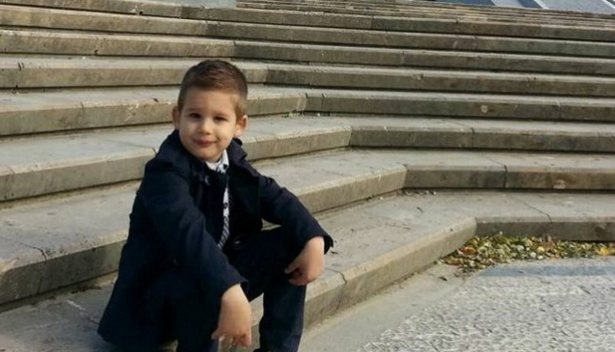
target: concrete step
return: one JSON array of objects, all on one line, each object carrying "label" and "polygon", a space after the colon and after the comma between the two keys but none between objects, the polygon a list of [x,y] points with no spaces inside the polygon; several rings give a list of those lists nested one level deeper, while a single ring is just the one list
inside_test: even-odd
[{"label": "concrete step", "polygon": [[[458,171],[455,166],[446,164],[455,154],[468,160],[468,172],[478,176],[488,172],[480,167],[485,160],[499,160],[506,154],[478,151],[484,149],[507,151],[517,151],[615,153],[615,125],[520,121],[468,120],[437,118],[373,118],[367,117],[333,118],[304,117],[300,118],[254,118],[243,140],[251,161],[348,147],[464,149],[464,152],[408,150],[399,160],[413,160],[407,164],[439,173],[450,167],[451,176]],[[173,128],[169,125],[127,128],[55,136],[9,140],[0,143],[0,201],[7,201],[141,179],[144,163],[153,157],[160,143]],[[524,165],[537,164],[536,175],[549,176],[552,167],[560,170],[572,164],[571,178],[586,177],[597,182],[578,185],[580,189],[612,186],[600,173],[610,174],[612,155],[536,155],[519,153],[515,154]],[[534,184],[534,180],[518,183],[509,180],[516,187],[565,187],[565,184]],[[468,185],[460,180],[452,180],[448,187],[475,187],[480,185]],[[501,179],[485,187],[502,187]],[[439,183],[425,183],[423,187],[439,187]],[[600,161],[602,167],[591,168],[592,163]],[[509,158],[501,163],[512,167]],[[553,157],[553,164],[541,163]],[[430,155],[431,160],[421,155]]]},{"label": "concrete step", "polygon": [[[125,128],[39,138],[30,138],[4,141],[0,143],[1,176],[0,201],[15,199],[140,179],[146,162],[154,156],[160,144],[173,129],[171,124],[147,127]],[[250,121],[250,129],[243,138],[250,160],[279,157],[322,150],[347,147],[350,139],[350,124],[336,126],[326,121],[305,121],[297,119],[265,118],[256,118]]]},{"label": "concrete step", "polygon": [[358,15],[368,15],[398,17],[402,17],[408,15],[418,15],[422,13],[430,16],[436,13],[444,17],[465,19],[515,22],[516,17],[519,22],[532,21],[538,21],[542,19],[552,24],[564,24],[572,22],[579,25],[590,25],[610,22],[613,18],[599,18],[579,16],[569,13],[560,13],[554,16],[547,13],[541,16],[542,11],[532,11],[522,14],[515,14],[499,12],[501,8],[496,8],[498,12],[486,13],[478,13],[474,11],[466,11],[426,8],[415,6],[408,8],[382,9],[377,6],[338,6],[327,3],[318,3],[314,4],[283,1],[240,1],[237,6],[241,8],[260,9],[273,9],[290,11],[309,12],[340,13]]},{"label": "concrete step", "polygon": [[[280,85],[365,89],[405,90],[422,91],[447,91],[547,95],[572,95],[588,97],[615,97],[615,78],[584,76],[480,72],[425,69],[360,67],[340,67],[320,65],[306,65],[266,63],[235,61],[250,83],[256,84],[261,83]],[[26,58],[17,56],[0,56],[0,68],[3,72],[3,76],[0,80],[0,88],[10,88],[14,90],[26,88],[151,86],[174,85],[179,84],[187,68],[197,63],[197,60],[143,59],[123,58],[91,59],[47,57]]]},{"label": "concrete step", "polygon": [[[81,89],[77,91],[57,91],[16,94],[8,92],[0,92],[0,100],[3,104],[0,108],[0,135],[4,136],[55,131],[68,131],[78,129],[139,125],[166,122],[170,121],[172,107],[176,102],[178,91],[177,87],[130,89],[123,88],[105,89]],[[290,88],[280,89],[272,87],[258,87],[250,90],[248,113],[252,116],[286,114],[296,111],[303,111],[306,100],[305,91]]]},{"label": "concrete step", "polygon": [[[210,24],[207,29],[208,36],[241,40],[248,39],[263,41],[278,41],[307,44],[330,44],[369,47],[376,47],[484,52],[539,54],[592,57],[615,58],[615,43],[610,42],[524,38],[519,38],[457,34],[446,34],[386,32],[348,29],[260,24],[228,23]],[[17,54],[51,54],[117,56],[233,56],[233,53],[241,50],[244,43],[196,37],[179,37],[166,35],[122,34],[108,34],[101,32],[34,29],[1,29],[0,34],[0,46],[2,53]]]},{"label": "concrete step", "polygon": [[[482,19],[500,18],[510,21],[532,20],[540,17],[543,21],[547,19],[560,20],[570,23],[570,19],[596,23],[607,23],[612,20],[612,16],[598,14],[545,10],[538,11],[530,9],[494,7],[482,7],[420,1],[413,3],[405,8],[405,12],[414,11],[419,14],[431,16],[457,18],[464,16]],[[216,9],[170,3],[135,0],[123,0],[91,1],[85,2],[77,0],[0,0],[0,4],[11,4],[52,8],[80,10],[157,16],[193,18],[202,14]],[[400,8],[393,12],[388,12],[394,16],[400,14]],[[239,6],[243,6],[241,1]]]},{"label": "concrete step", "polygon": [[0,5],[0,22],[5,26],[12,26],[57,29],[70,29],[111,32],[192,35],[217,35],[234,26],[230,22],[242,22],[245,29],[248,23],[256,23],[276,25],[317,27],[391,31],[483,35],[601,41],[614,41],[615,25],[611,29],[606,24],[601,26],[560,24],[505,22],[482,21],[477,19],[460,20],[456,18],[445,18],[428,13],[401,18],[397,17],[375,16],[320,14],[274,10],[238,9],[208,9],[192,14],[189,18],[207,21],[190,21],[182,19],[89,12],[7,5]]},{"label": "concrete step", "polygon": [[[293,157],[257,162],[256,166],[262,173],[274,177],[282,185],[293,191],[312,212],[337,208],[357,201],[407,188],[428,188],[570,190],[612,190],[615,186],[615,157],[611,155],[539,154],[453,151],[371,150],[335,151],[300,157]],[[122,242],[126,233],[127,222],[135,187],[131,184],[62,197],[15,204],[0,211],[0,257],[2,261],[0,276],[0,304],[4,304],[110,273],[116,268]],[[122,172],[113,166],[114,172]],[[303,177],[296,177],[299,171]],[[374,223],[377,228],[382,224]]]},{"label": "concrete step", "polygon": [[[615,200],[612,194],[542,194],[499,192],[419,192],[391,198],[379,199],[317,216],[322,225],[336,237],[335,252],[327,257],[327,269],[322,277],[309,286],[306,310],[306,324],[310,326],[367,298],[396,281],[432,264],[434,260],[454,250],[475,234],[483,235],[501,230],[511,234],[553,235],[557,237],[578,240],[613,239]],[[108,351],[109,347],[94,333],[112,287],[107,284],[92,290],[58,297],[32,306],[26,306],[2,313],[0,321],[0,342],[4,348],[13,352],[22,352],[46,349],[78,351]],[[255,321],[260,317],[256,305]]]},{"label": "concrete step", "polygon": [[[503,119],[535,119],[560,121],[611,122],[615,120],[615,99],[605,98],[589,98],[449,93],[314,89],[305,88],[253,87],[250,92],[248,113],[253,116],[295,113],[299,112],[397,115],[494,118]],[[176,100],[177,87],[165,88],[148,88],[80,89],[76,95],[74,90],[63,90],[42,93],[38,92],[16,94],[9,92],[0,92],[0,136],[11,136],[23,134],[157,123],[169,121],[171,109]]]},{"label": "concrete step", "polygon": [[516,16],[522,20],[526,18],[535,18],[541,16],[547,18],[572,20],[576,19],[587,20],[608,20],[613,19],[613,16],[608,14],[598,14],[556,10],[519,8],[509,7],[473,6],[465,4],[457,4],[438,2],[415,1],[408,3],[384,4],[378,1],[368,1],[364,2],[356,1],[312,1],[270,0],[266,1],[260,0],[242,0],[238,2],[238,6],[263,5],[290,5],[308,7],[331,8],[354,10],[389,12],[399,14],[414,11],[418,11],[447,14],[468,15],[487,17],[502,16]]},{"label": "concrete step", "polygon": [[238,42],[234,57],[246,59],[267,60],[278,60],[307,63],[325,63],[349,65],[376,65],[458,69],[512,71],[547,73],[562,73],[596,75],[615,75],[615,60],[607,58],[597,58],[497,53],[408,49],[360,48],[344,46],[316,45],[301,45],[290,43],[271,43]]},{"label": "concrete step", "polygon": [[[92,191],[79,195],[20,205],[0,211],[0,258],[2,258],[0,288],[0,305],[109,273],[116,269],[122,244],[126,233],[130,208],[134,195],[134,185],[96,191]],[[356,152],[343,170],[334,170],[339,161],[333,155],[307,158],[293,158],[258,164],[257,168],[265,174],[276,177],[279,183],[291,189],[313,213],[399,189],[404,182],[405,172],[403,165],[384,161],[369,166]],[[301,169],[311,162],[320,165],[323,169]],[[69,218],[55,216],[57,214],[71,214]],[[299,169],[304,177],[296,177]]]},{"label": "concrete step", "polygon": [[56,54],[79,55],[114,56],[161,56],[176,57],[181,56],[196,57],[230,57],[236,49],[233,41],[192,37],[184,37],[153,35],[106,34],[99,32],[80,32],[53,30],[0,29],[0,53],[29,54]]},{"label": "concrete step", "polygon": [[[381,68],[383,64],[390,68],[401,68],[462,70],[498,72],[520,72],[546,74],[563,74],[593,76],[615,76],[615,60],[611,59],[534,55],[422,50],[375,49],[363,50],[351,47],[337,47],[317,45],[302,45],[282,43],[272,43],[264,45],[248,42],[241,42],[234,59],[228,59],[238,64],[254,68],[263,66],[258,60],[269,61],[270,67],[275,62],[283,61],[288,64],[306,65],[331,67],[352,66],[358,69]],[[63,56],[48,56],[14,55],[0,55],[0,61],[12,62],[19,57],[17,65],[8,63],[5,69],[7,73],[5,86],[10,86],[24,79],[27,74],[10,72],[16,70],[25,69],[25,62],[33,62],[45,56],[47,62],[44,67],[51,68],[50,64],[71,60],[71,66],[81,66],[90,67],[94,63],[117,62],[128,62],[123,60],[151,63],[159,68],[176,69],[181,61],[187,67],[200,59],[184,59],[177,57],[158,58],[152,57],[131,57]],[[65,81],[61,83],[62,76],[45,72],[45,79],[40,81],[43,86],[48,79],[54,84],[70,85]],[[130,76],[136,82],[142,82],[147,85],[156,82],[138,78],[148,73],[140,71],[138,77]],[[179,75],[175,73],[171,76],[162,76],[162,82],[171,82]],[[107,72],[104,76],[95,77],[104,83],[113,72]],[[264,77],[256,75],[249,78],[254,82],[265,81]],[[140,67],[132,65],[132,70],[137,71]],[[32,69],[38,66],[30,66],[26,68]],[[60,70],[61,65],[55,67]]]}]

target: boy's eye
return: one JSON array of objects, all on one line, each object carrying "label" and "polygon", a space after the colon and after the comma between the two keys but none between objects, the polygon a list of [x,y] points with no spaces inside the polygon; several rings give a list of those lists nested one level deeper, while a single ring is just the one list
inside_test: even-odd
[{"label": "boy's eye", "polygon": [[194,118],[196,119],[200,118],[200,115],[196,113],[191,113],[188,115],[190,118]]},{"label": "boy's eye", "polygon": [[225,121],[226,119],[226,117],[222,116],[217,116],[216,115],[215,120],[220,121]]}]

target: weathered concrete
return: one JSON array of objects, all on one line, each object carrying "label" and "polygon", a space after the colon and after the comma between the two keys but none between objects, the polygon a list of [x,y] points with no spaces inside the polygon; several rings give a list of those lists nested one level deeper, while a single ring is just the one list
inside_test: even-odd
[{"label": "weathered concrete", "polygon": [[[51,137],[31,140],[25,139],[2,143],[0,158],[2,165],[0,195],[0,200],[7,200],[138,179],[142,176],[143,167],[146,161],[152,158],[159,145],[172,130],[170,124],[154,128],[126,130]],[[334,126],[323,120],[308,121],[264,118],[252,120],[250,130],[243,139],[251,160],[289,155],[343,147],[347,146],[350,138],[350,128],[346,126]]]},{"label": "weathered concrete", "polygon": [[361,4],[356,2],[324,2],[304,1],[300,3],[288,1],[244,1],[238,1],[238,6],[242,8],[276,9],[283,9],[297,11],[319,11],[327,13],[347,13],[352,14],[359,13],[376,15],[401,17],[407,15],[431,15],[437,13],[444,17],[451,16],[484,20],[518,21],[535,20],[541,17],[550,21],[574,21],[592,23],[604,23],[610,21],[614,16],[595,14],[588,14],[575,12],[553,11],[498,7],[482,7],[462,5],[458,5],[451,7],[445,7],[450,4],[423,2],[413,2],[409,4],[397,4],[389,6],[374,2]]},{"label": "weathered concrete", "polygon": [[460,14],[450,15],[440,12],[425,12],[407,13],[404,17],[394,16],[368,16],[360,14],[350,15],[339,13],[328,13],[303,11],[299,12],[293,11],[239,8],[241,9],[212,9],[189,15],[190,18],[198,19],[258,23],[313,26],[341,28],[370,29],[393,31],[474,34],[552,38],[567,39],[612,41],[611,29],[603,27],[609,24],[605,21],[600,25],[588,24],[584,26],[568,21],[559,24],[545,23],[542,17],[543,22],[537,23],[536,18],[526,19],[515,16],[516,21],[489,20],[485,21],[478,18],[461,18]]},{"label": "weathered concrete", "polygon": [[346,310],[342,311],[307,329],[302,337],[301,350],[305,352],[340,352],[355,351],[368,342],[376,340],[382,332],[394,326],[401,324],[404,320],[429,306],[434,304],[454,293],[457,288],[465,282],[463,278],[455,276],[456,268],[442,264],[434,266],[407,279],[394,284],[366,300]]},{"label": "weathered concrete", "polygon": [[322,112],[320,111],[354,113],[451,116],[529,119],[591,121],[612,121],[615,116],[615,99],[589,99],[566,97],[472,94],[461,94],[410,92],[404,93],[376,91],[360,91],[315,89],[307,91],[308,102],[305,111]]},{"label": "weathered concrete", "polygon": [[206,33],[207,25],[206,21],[191,21],[172,18],[164,18],[148,16],[140,16],[108,13],[76,11],[60,9],[5,5],[0,5],[0,22],[4,26],[56,29],[86,30],[108,32],[165,34],[188,35],[198,36]]},{"label": "weathered concrete", "polygon": [[[248,114],[255,116],[307,112],[428,116],[496,118],[501,119],[536,119],[562,121],[607,122],[615,120],[615,99],[601,99],[566,97],[534,97],[530,96],[417,92],[389,92],[294,88],[256,87],[250,90]],[[114,90],[98,89],[80,90],[79,95],[70,90],[57,92],[13,94],[9,92],[0,93],[0,134],[5,136],[40,132],[59,131],[165,122],[169,119],[171,108],[176,100],[177,88],[119,88]]]},{"label": "weathered concrete", "polygon": [[114,35],[88,32],[56,31],[28,30],[24,29],[16,30],[0,29],[0,52],[15,54],[54,54],[108,56],[160,56],[177,57],[181,56],[188,57],[229,57],[233,55],[234,48],[232,42],[227,40],[209,39],[194,37],[184,37],[119,34]]},{"label": "weathered concrete", "polygon": [[324,43],[341,45],[384,46],[391,48],[407,48],[445,50],[521,53],[600,57],[615,57],[615,44],[603,42],[586,42],[566,40],[533,39],[458,34],[460,35],[403,32],[384,32],[360,30],[348,30],[336,28],[326,28],[236,23],[210,22],[207,28],[207,34],[217,37],[292,42],[320,44]]},{"label": "weathered concrete", "polygon": [[[37,92],[20,94],[0,93],[0,135],[6,136],[33,133],[105,127],[112,127],[169,122],[172,108],[177,98],[177,88],[122,89],[80,90],[78,96],[72,91],[47,92],[43,93]],[[282,114],[304,110],[306,98],[302,91],[290,88],[284,90],[275,88],[259,87],[250,91],[248,113],[252,116]]]},{"label": "weathered concrete", "polygon": [[415,351],[427,352],[444,351],[514,351],[518,352],[543,351],[609,351],[615,341],[613,334],[613,277],[615,273],[615,258],[551,260],[538,262],[519,262],[495,267],[478,273],[441,300],[414,312],[399,324],[392,324],[376,338],[367,341],[358,351],[364,352]]},{"label": "weathered concrete", "polygon": [[[392,148],[407,147],[465,148],[488,147],[507,150],[514,148],[553,150],[548,147],[559,142],[565,144],[553,148],[568,152],[575,150],[596,152],[613,150],[612,142],[615,133],[609,125],[583,126],[574,132],[576,125],[527,122],[502,132],[511,122],[436,120],[425,119],[307,118],[263,118],[252,121],[253,126],[243,139],[251,160],[279,157],[345,147],[383,147]],[[607,154],[543,154],[470,151],[427,151],[423,150],[389,151],[358,150],[346,153],[331,154],[337,161],[329,165],[329,157],[303,158],[299,165],[291,162],[286,173],[298,168],[319,170],[347,162],[352,169],[358,168],[354,157],[373,158],[374,166],[388,167],[398,165],[401,176],[396,171],[390,183],[381,180],[381,185],[388,184],[389,192],[405,187],[434,187],[469,188],[614,189],[612,177],[615,172],[615,158]],[[0,153],[2,163],[0,199],[4,201],[76,189],[139,179],[145,162],[151,158],[159,144],[171,130],[170,126],[164,125],[156,128],[142,128],[42,138],[4,141]],[[323,195],[317,192],[305,198],[325,203],[351,195],[359,185],[358,179],[355,185],[336,194]],[[321,166],[301,164],[305,162],[326,164]],[[408,173],[404,174],[402,165],[407,165]],[[501,136],[512,139],[509,145]]]},{"label": "weathered concrete", "polygon": [[[406,237],[408,230],[404,225],[391,222],[385,238],[390,239],[379,246],[368,246],[368,253],[350,257],[348,253],[359,253],[366,250],[365,244],[370,243],[375,230],[364,219],[353,224],[350,231],[338,236],[339,240],[349,236],[348,240],[336,243],[337,254],[331,257],[331,265],[341,270],[329,269],[323,277],[309,287],[305,321],[309,324],[335,313],[343,299],[342,293],[350,294],[351,285],[356,284],[356,280],[346,282],[343,277],[344,273],[354,267],[356,272],[361,272],[375,274],[379,271],[384,274],[380,266],[392,261],[393,257],[387,259],[384,254],[394,248],[398,244],[406,244],[405,257],[411,260],[413,252],[420,249],[424,253],[430,253],[429,263],[441,251],[447,251],[445,242],[433,240],[431,245],[420,245],[423,236],[428,236],[428,230],[446,232],[446,238],[463,237],[464,234],[447,231],[445,226],[435,223],[425,223],[424,228],[425,234]],[[57,317],[53,329],[57,334],[53,343],[67,344],[72,350],[78,351],[89,346],[95,350],[104,350],[104,345],[94,336],[93,331],[109,292],[106,286],[102,291],[92,291],[61,299],[51,304],[47,303],[42,307],[44,311],[57,313],[63,318]],[[8,326],[1,326],[5,333],[0,339],[3,345],[17,352],[37,342],[32,340],[26,341],[22,340],[26,335]],[[3,321],[12,320],[12,327],[30,320],[23,318],[42,311],[34,307],[25,307],[17,310],[3,313]],[[348,209],[341,212],[344,214],[330,214],[324,216],[323,223],[338,224],[340,220],[348,221],[347,215],[352,213],[358,216],[357,212],[366,213],[370,208],[365,206],[358,209]],[[76,323],[83,328],[74,331],[85,334],[67,341],[57,329],[61,326],[68,331],[65,324],[72,325]],[[382,274],[380,282],[370,282],[353,300],[363,299],[381,284],[387,284]],[[378,264],[362,268],[361,264],[366,261],[369,255],[383,255]],[[397,274],[405,276],[412,272],[411,267]],[[20,319],[8,319],[8,317],[21,311]],[[389,279],[394,278],[393,273],[388,273]],[[418,244],[411,250],[413,241]],[[394,252],[403,256],[399,249]],[[39,319],[44,320],[39,314]],[[69,306],[65,306],[67,301]]]},{"label": "weathered concrete", "polygon": [[[256,84],[262,83],[298,86],[335,88],[348,88],[426,91],[455,91],[462,92],[552,95],[568,95],[590,97],[615,97],[615,78],[562,75],[479,72],[462,72],[455,70],[360,67],[332,67],[324,65],[311,65],[258,63],[234,60],[235,64],[243,71],[249,83]],[[179,84],[187,68],[197,63],[199,60],[80,58],[26,58],[15,56],[0,57],[0,70],[4,71],[0,83],[0,88],[11,88],[15,89],[57,87],[105,87],[175,85]],[[356,74],[357,70],[362,71],[361,75]]]},{"label": "weathered concrete", "polygon": [[46,0],[1,0],[1,4],[29,5],[27,6],[47,7],[63,9],[70,9],[116,13],[124,13],[136,15],[148,15],[170,17],[181,17],[184,7],[175,4],[159,3],[136,0],[109,0],[105,1],[91,0],[84,1],[82,0],[54,0],[50,1]]},{"label": "weathered concrete", "polygon": [[[132,188],[122,187],[60,199],[38,202],[30,206],[26,205],[7,209],[0,212],[0,239],[16,242],[31,248],[39,248],[44,254],[44,259],[39,251],[31,251],[35,258],[25,255],[13,257],[3,249],[4,264],[2,275],[20,276],[9,287],[0,289],[0,302],[4,303],[98,276],[109,272],[109,266],[99,263],[117,263],[122,238],[125,233],[127,216],[134,193]],[[283,162],[268,163],[256,166],[260,171],[275,178],[294,192],[311,211],[320,211],[396,190],[403,186],[405,170],[401,165],[384,162],[378,169],[368,166],[368,160],[361,160],[360,155],[354,155],[348,163],[354,165],[340,173],[335,170],[335,157],[322,156],[321,170],[305,168],[316,160],[301,158]],[[81,252],[90,255],[92,265],[78,265]],[[44,283],[39,276],[29,276],[32,270],[47,271]],[[114,245],[112,249],[96,251],[102,244],[109,246]],[[304,177],[296,178],[296,170],[301,170]],[[69,220],[56,214],[72,214]],[[398,182],[386,181],[396,177]],[[64,274],[70,268],[71,275]],[[35,284],[26,284],[34,280]]]},{"label": "weathered concrete", "polygon": [[[209,36],[242,40],[249,39],[265,41],[283,41],[310,44],[360,45],[367,47],[376,47],[385,45],[390,48],[448,50],[513,53],[539,54],[615,58],[615,43],[544,39],[483,36],[401,32],[389,32],[281,25],[209,22],[205,34]],[[92,32],[41,32],[36,30],[17,29],[0,31],[0,42],[4,53],[18,53],[92,55],[165,56],[232,56],[232,43],[221,40],[207,39],[199,37],[182,38],[157,35],[131,34],[120,34],[114,35]],[[194,47],[187,46],[190,42]]]},{"label": "weathered concrete", "polygon": [[[370,14],[376,16],[396,17],[409,16],[420,16],[422,15],[430,17],[435,13],[440,13],[441,18],[458,18],[462,20],[510,22],[527,22],[540,20],[539,16],[528,16],[500,15],[496,14],[490,15],[477,14],[458,12],[449,12],[429,9],[423,10],[412,9],[407,11],[398,9],[384,10],[363,7],[359,8],[353,7],[329,6],[329,4],[311,6],[294,3],[287,4],[278,2],[273,3],[259,2],[242,2],[238,5],[242,8],[258,9],[281,10],[302,12],[306,11],[354,15],[361,15]],[[566,16],[555,18],[546,15],[544,21],[553,24],[569,24],[573,22],[578,25],[597,25],[608,23],[608,20],[603,19],[583,18],[573,18]]]},{"label": "weathered concrete", "polygon": [[[443,187],[448,188],[520,188],[573,189],[611,189],[615,163],[610,156],[595,155],[589,158],[583,156],[550,154],[533,156],[508,153],[484,153],[426,151],[422,152],[359,150],[348,152],[333,152],[320,155],[274,160],[256,166],[264,173],[277,179],[284,185],[296,192],[310,210],[319,211],[338,207],[373,196],[399,190],[406,187],[415,188]],[[82,204],[72,199],[63,200],[58,204],[41,203],[34,207],[34,213],[19,208],[3,210],[0,214],[4,220],[0,232],[2,238],[27,244],[35,248],[55,248],[45,250],[47,260],[75,251],[64,248],[59,239],[63,233],[70,238],[71,247],[76,244],[71,234],[78,226],[71,222],[67,224],[65,218],[56,218],[55,213],[70,214],[93,211],[102,228],[119,215],[115,210],[123,208],[117,204],[102,206],[99,197],[94,196]],[[73,271],[73,276],[64,278],[56,276],[38,290],[47,290],[105,273],[89,267],[75,266],[87,269]],[[583,226],[593,228],[591,232],[585,230],[584,234],[596,233],[602,238],[613,236],[611,226],[590,224],[582,217]],[[57,178],[70,187],[74,176],[90,182],[96,177],[81,173],[68,172]],[[40,292],[17,293],[10,291],[4,293],[3,302]],[[31,191],[25,187],[16,188],[19,183],[6,182],[9,188],[2,194],[13,195],[18,190]],[[72,261],[67,264],[62,260],[51,261],[52,268],[58,265],[63,268],[71,267],[75,260],[75,256],[69,256]],[[53,180],[54,172],[32,173],[30,177]],[[41,244],[35,241],[48,241],[50,228],[57,232],[51,243]],[[332,134],[334,138],[347,136],[347,131],[343,129]],[[119,194],[122,203],[132,196],[132,192]],[[83,236],[91,231],[78,231],[76,236]],[[114,167],[115,174],[122,175],[121,168]],[[104,251],[99,251],[91,255],[110,255]],[[29,265],[19,264],[24,270],[32,270]],[[296,178],[296,171],[300,169],[303,177]],[[602,224],[609,224],[610,218],[600,220]],[[550,219],[543,219],[539,223],[550,224]],[[93,224],[88,219],[87,224],[94,232]],[[125,168],[140,173],[140,168]],[[82,219],[86,220],[93,216],[85,214]],[[42,233],[34,235],[40,229],[45,229]],[[39,181],[42,185],[54,183]],[[483,223],[493,223],[486,220],[478,220]],[[105,271],[109,265],[100,265]],[[93,164],[91,169],[95,170],[98,164]],[[84,252],[83,247],[74,252]],[[94,264],[103,259],[93,259]],[[70,226],[71,230],[66,230],[63,226]],[[114,231],[115,239],[120,232]],[[120,249],[116,244],[112,250]],[[103,169],[100,174],[107,175]]]},{"label": "weathered concrete", "polygon": [[[487,19],[512,20],[521,21],[535,19],[539,16],[553,20],[579,20],[594,23],[603,23],[613,17],[594,14],[582,14],[570,12],[541,10],[540,12],[524,9],[498,8],[488,8],[425,2],[414,2],[408,6],[400,4],[386,6],[388,10],[395,10],[394,12],[388,11],[386,13],[394,15],[413,13],[419,15],[424,15],[438,13],[440,17],[451,16],[465,16],[482,20]],[[104,2],[68,0],[55,0],[51,1],[33,0],[2,0],[1,3],[8,4],[43,6],[55,8],[62,8],[99,11],[174,17],[189,17],[194,13],[200,13],[200,6],[177,6],[177,4],[135,0],[131,1],[125,0],[109,0]],[[240,6],[266,7],[265,1],[260,1],[256,4],[250,4],[244,1],[240,1]],[[364,11],[368,9],[370,4],[366,3],[361,6]],[[379,2],[377,6],[382,8],[383,4]],[[356,7],[361,5],[355,4],[351,6]],[[329,5],[326,9],[333,9]],[[349,7],[343,10],[351,10]],[[332,4],[330,1],[325,4]]]},{"label": "weathered concrete", "polygon": [[[420,192],[400,197],[377,200],[319,215],[319,220],[327,230],[335,235],[336,241],[333,254],[328,257],[327,264],[328,269],[324,276],[309,287],[306,320],[311,324],[335,313],[340,308],[361,300],[397,280],[407,276],[418,268],[428,265],[436,258],[451,251],[473,234],[476,225],[472,219],[496,215],[502,220],[524,221],[541,219],[549,225],[549,216],[556,217],[559,210],[555,210],[562,199],[561,195],[543,194],[538,210],[532,202],[532,195],[509,193],[480,192],[476,193],[458,192],[440,192],[433,194]],[[107,348],[95,335],[96,324],[109,294],[109,285],[100,290],[93,290],[48,301],[38,306],[24,307],[3,313],[0,325],[4,333],[0,341],[13,352],[28,351],[42,343],[47,347],[69,348],[73,351],[103,351]],[[591,195],[567,194],[567,207],[587,211],[593,208],[593,214],[585,216],[585,221],[589,222],[613,213],[613,195]],[[564,214],[560,219],[564,221],[568,216]],[[375,235],[380,241],[372,241]],[[45,337],[54,335],[52,340]]]}]

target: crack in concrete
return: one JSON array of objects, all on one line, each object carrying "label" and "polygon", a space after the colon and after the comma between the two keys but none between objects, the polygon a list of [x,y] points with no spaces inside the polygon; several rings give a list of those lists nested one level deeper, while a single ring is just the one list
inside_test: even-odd
[{"label": "crack in concrete", "polygon": [[343,301],[341,298],[343,297],[345,290],[346,287],[348,283],[348,280],[343,272],[340,271],[335,269],[327,268],[327,269],[339,274],[343,281],[344,282],[341,288],[341,291],[340,298],[337,302],[335,306],[335,312],[340,311],[341,307],[342,307]]},{"label": "crack in concrete", "polygon": [[509,172],[508,167],[505,163],[492,159],[490,157],[482,155],[483,158],[496,164],[503,167],[504,169],[504,178],[502,188],[504,189],[508,189],[508,176]]},{"label": "crack in concrete", "polygon": [[511,197],[516,200],[528,207],[546,216],[550,224],[553,224],[553,220],[551,216],[549,214],[542,210],[530,204],[513,194],[511,194]]},{"label": "crack in concrete", "polygon": [[449,122],[460,127],[467,128],[469,128],[471,133],[470,143],[469,147],[474,149],[476,144],[476,137],[477,133],[475,127],[472,126],[464,123],[463,121],[457,121],[453,119],[451,119],[446,122]]}]

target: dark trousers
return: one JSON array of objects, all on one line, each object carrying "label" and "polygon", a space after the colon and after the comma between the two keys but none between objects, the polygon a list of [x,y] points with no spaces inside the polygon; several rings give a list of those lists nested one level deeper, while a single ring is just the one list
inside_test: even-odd
[{"label": "dark trousers", "polygon": [[[243,284],[242,289],[250,301],[263,294],[264,315],[259,324],[260,347],[278,352],[297,351],[303,328],[303,318],[306,287],[293,285],[288,282],[289,275],[284,274],[284,269],[299,253],[301,249],[291,243],[290,236],[285,234],[281,227],[251,236],[242,241],[230,243],[225,250],[230,262],[248,282]],[[177,271],[166,272],[155,284],[156,291],[163,296],[166,321],[164,334],[168,339],[178,339],[178,352],[217,352],[217,341],[211,339],[212,332],[216,329],[220,308],[219,297],[210,297],[181,272]]]}]

